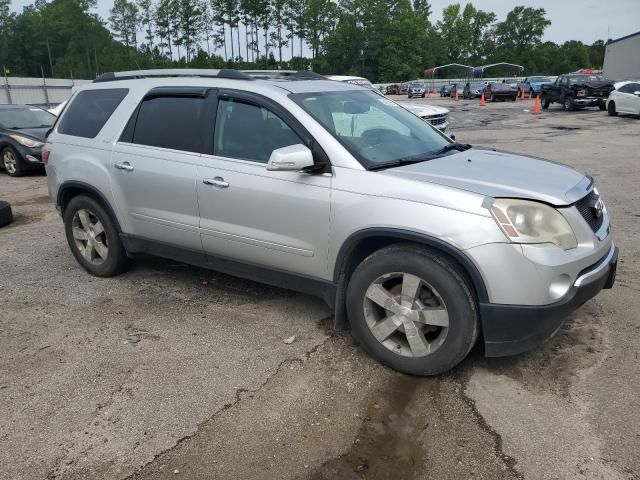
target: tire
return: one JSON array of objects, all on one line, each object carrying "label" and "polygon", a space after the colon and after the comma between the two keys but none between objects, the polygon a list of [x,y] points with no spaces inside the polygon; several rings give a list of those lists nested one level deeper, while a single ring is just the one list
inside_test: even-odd
[{"label": "tire", "polygon": [[571,111],[575,110],[575,106],[574,104],[573,97],[569,96],[566,96],[563,101],[563,109],[566,111]]},{"label": "tire", "polygon": [[615,107],[615,103],[614,101],[610,101],[607,107],[608,115],[611,116],[617,116],[618,114]]},{"label": "tire", "polygon": [[11,207],[9,203],[5,201],[0,200],[0,227],[8,225],[13,221],[13,216]]},{"label": "tire", "polygon": [[513,102],[515,102],[517,97],[512,97],[511,100]]},{"label": "tire", "polygon": [[[477,340],[479,329],[479,317],[474,296],[464,276],[455,265],[439,254],[412,244],[396,244],[378,251],[366,258],[356,269],[350,279],[346,295],[346,306],[354,338],[375,358],[390,367],[404,373],[416,375],[436,375],[450,370],[465,358]],[[396,310],[400,305],[398,301],[404,283],[421,286],[410,290],[419,292],[413,302],[404,297],[403,316],[401,320],[387,308],[379,306],[389,300],[388,306]],[[422,313],[430,309],[431,313],[426,321]],[[407,331],[413,331],[411,345],[408,340]],[[423,320],[412,321],[411,317]],[[376,303],[371,297],[378,298]]]},{"label": "tire", "polygon": [[130,268],[133,260],[128,257],[120,239],[118,230],[114,221],[103,206],[93,198],[85,195],[79,195],[71,199],[65,209],[63,217],[68,244],[74,256],[80,265],[91,274],[100,277],[111,277],[124,272]]},{"label": "tire", "polygon": [[19,177],[25,174],[25,169],[19,154],[11,147],[7,146],[0,153],[0,159],[2,166],[5,170],[7,174],[13,177]]},{"label": "tire", "polygon": [[545,94],[543,94],[541,98],[542,108],[543,109],[547,110],[549,108],[550,102]]},{"label": "tire", "polygon": [[598,106],[600,111],[602,111],[606,110],[606,106],[602,104],[599,104]]}]

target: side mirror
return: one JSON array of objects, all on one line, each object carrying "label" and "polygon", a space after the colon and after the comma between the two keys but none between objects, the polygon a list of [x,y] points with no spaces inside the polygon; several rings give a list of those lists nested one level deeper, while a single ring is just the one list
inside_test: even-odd
[{"label": "side mirror", "polygon": [[315,166],[311,150],[302,144],[297,144],[274,150],[269,159],[266,169],[270,171],[300,171],[306,168]]}]

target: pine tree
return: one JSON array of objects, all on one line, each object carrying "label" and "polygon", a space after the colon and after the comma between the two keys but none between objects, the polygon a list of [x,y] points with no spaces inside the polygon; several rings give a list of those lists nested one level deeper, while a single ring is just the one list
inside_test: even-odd
[{"label": "pine tree", "polygon": [[136,34],[139,21],[138,16],[138,7],[133,3],[126,0],[115,0],[112,8],[110,12],[109,22],[116,38],[120,39],[127,47],[133,46],[137,46]]}]

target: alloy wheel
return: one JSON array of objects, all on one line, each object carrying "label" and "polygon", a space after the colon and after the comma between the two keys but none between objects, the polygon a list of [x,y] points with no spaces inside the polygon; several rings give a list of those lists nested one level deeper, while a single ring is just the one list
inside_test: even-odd
[{"label": "alloy wheel", "polygon": [[103,225],[94,213],[87,209],[80,209],[73,215],[72,226],[72,233],[75,244],[82,257],[88,262],[94,265],[101,265],[107,260],[109,253],[108,243],[105,231]]},{"label": "alloy wheel", "polygon": [[11,150],[7,149],[3,155],[3,164],[6,171],[10,174],[15,174],[17,171],[17,160],[14,154]]},{"label": "alloy wheel", "polygon": [[433,287],[424,280],[415,275],[402,272],[394,272],[378,277],[367,289],[363,304],[365,320],[373,336],[386,348],[399,355],[407,357],[424,357],[433,353],[444,343],[449,327],[449,315],[443,299]]}]

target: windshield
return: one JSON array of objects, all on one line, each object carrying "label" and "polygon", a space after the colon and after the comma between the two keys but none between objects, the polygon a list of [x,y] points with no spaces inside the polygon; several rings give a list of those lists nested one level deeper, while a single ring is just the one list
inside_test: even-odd
[{"label": "windshield", "polygon": [[56,118],[55,116],[39,108],[33,107],[27,107],[23,108],[18,108],[0,109],[0,125],[5,128],[12,129],[43,128],[52,126]]},{"label": "windshield", "polygon": [[475,89],[477,90],[485,88],[486,85],[484,83],[478,82],[480,83],[471,83],[470,85],[470,89]]},{"label": "windshield", "polygon": [[511,86],[509,84],[503,83],[493,83],[495,84],[491,84],[491,89],[494,90],[512,90]]},{"label": "windshield", "polygon": [[568,77],[569,82],[571,85],[580,84],[590,81],[603,81],[604,79],[605,78],[601,75],[579,75],[575,76],[572,76]]},{"label": "windshield", "polygon": [[451,142],[447,137],[437,131],[426,122],[395,103],[375,93],[363,90],[291,94],[291,98],[320,123],[366,168],[374,168],[380,165],[417,157],[433,155]]},{"label": "windshield", "polygon": [[549,78],[545,77],[531,77],[530,82],[534,83],[539,82],[551,82],[551,80]]}]

